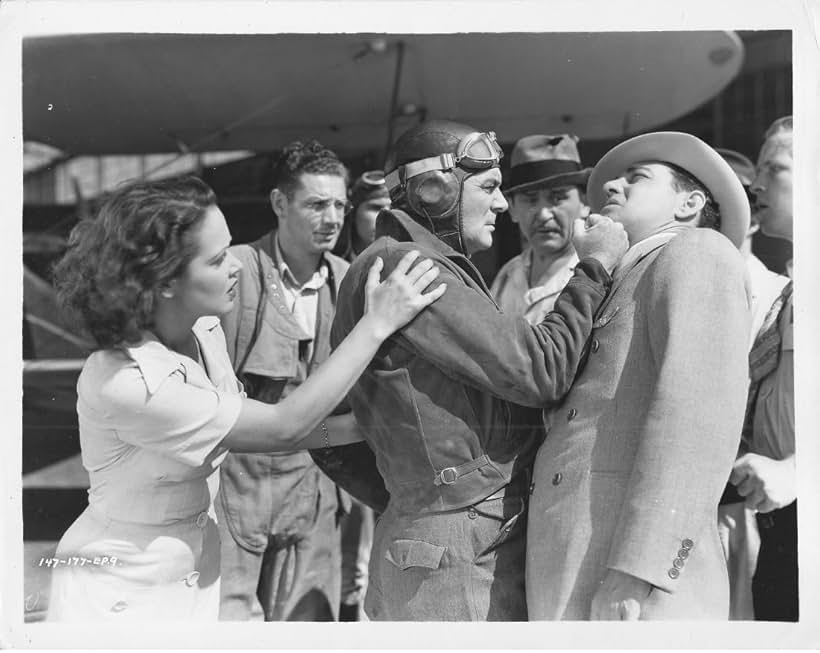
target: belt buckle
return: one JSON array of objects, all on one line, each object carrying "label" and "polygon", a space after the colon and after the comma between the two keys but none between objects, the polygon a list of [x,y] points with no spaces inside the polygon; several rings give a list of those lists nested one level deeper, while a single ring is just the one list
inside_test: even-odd
[{"label": "belt buckle", "polygon": [[455,483],[458,477],[458,473],[455,467],[449,467],[444,469],[439,472],[439,478],[442,484],[447,484],[447,485]]}]

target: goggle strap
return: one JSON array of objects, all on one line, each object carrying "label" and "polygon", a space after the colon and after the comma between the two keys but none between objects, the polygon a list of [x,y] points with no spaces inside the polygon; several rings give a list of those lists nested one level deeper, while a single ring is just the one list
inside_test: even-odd
[{"label": "goggle strap", "polygon": [[456,157],[451,153],[447,153],[411,162],[401,166],[387,175],[385,179],[388,189],[392,191],[396,187],[404,184],[406,180],[428,171],[439,170],[450,170],[456,166]]}]

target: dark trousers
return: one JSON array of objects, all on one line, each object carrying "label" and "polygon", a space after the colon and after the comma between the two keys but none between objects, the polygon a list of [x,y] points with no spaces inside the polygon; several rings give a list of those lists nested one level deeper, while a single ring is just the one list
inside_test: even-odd
[{"label": "dark trousers", "polygon": [[786,507],[768,513],[756,515],[761,542],[752,588],[755,616],[755,620],[770,621],[798,621],[798,585],[796,501]]}]

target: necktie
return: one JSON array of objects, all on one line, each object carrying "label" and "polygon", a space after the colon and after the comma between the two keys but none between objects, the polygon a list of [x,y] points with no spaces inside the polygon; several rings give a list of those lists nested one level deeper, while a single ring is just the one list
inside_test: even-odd
[{"label": "necktie", "polygon": [[767,313],[749,354],[749,369],[750,383],[745,417],[742,435],[742,447],[747,451],[751,443],[753,422],[755,405],[761,381],[774,371],[778,363],[781,344],[781,336],[779,326],[779,319],[784,306],[791,300],[793,288],[793,282],[789,281],[784,288]]},{"label": "necktie", "polygon": [[[766,315],[749,354],[749,372],[750,382],[738,456],[751,450],[755,409],[761,382],[777,367],[781,345],[781,336],[779,328],[779,319],[783,309],[792,297],[793,282],[789,281],[772,305]],[[729,504],[744,501],[732,484],[727,482],[720,504]]]}]

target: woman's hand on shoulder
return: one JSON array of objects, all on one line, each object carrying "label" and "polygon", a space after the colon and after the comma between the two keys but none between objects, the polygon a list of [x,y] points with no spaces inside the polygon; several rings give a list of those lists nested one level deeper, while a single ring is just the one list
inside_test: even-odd
[{"label": "woman's hand on shoulder", "polygon": [[441,297],[446,290],[446,283],[441,283],[428,293],[423,293],[439,275],[440,269],[429,259],[424,259],[413,265],[420,255],[419,251],[413,250],[404,255],[395,268],[383,281],[380,280],[384,262],[379,256],[371,266],[365,287],[365,315],[373,324],[376,334],[380,337],[386,338],[414,318],[418,313]]}]

